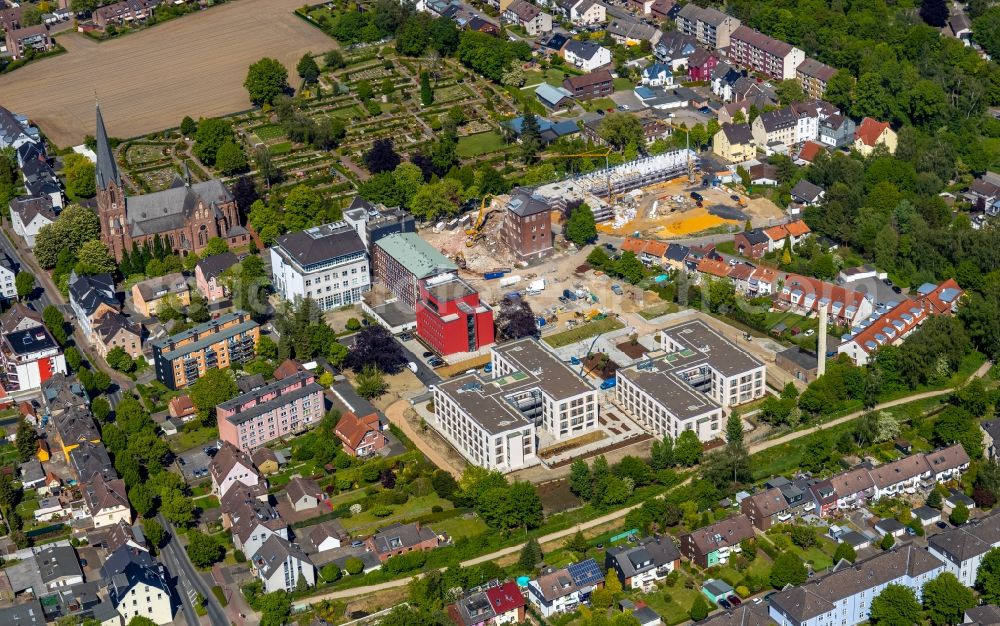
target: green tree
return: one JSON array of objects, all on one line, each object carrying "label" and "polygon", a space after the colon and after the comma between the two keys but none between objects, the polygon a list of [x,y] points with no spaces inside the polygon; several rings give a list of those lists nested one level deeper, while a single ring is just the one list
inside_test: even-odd
[{"label": "green tree", "polygon": [[581,555],[584,555],[590,546],[581,530],[578,530],[567,542],[565,545],[566,548]]},{"label": "green tree", "polygon": [[248,162],[245,153],[241,147],[231,140],[226,140],[220,147],[217,153],[215,164],[216,168],[224,174],[230,175],[247,170]]},{"label": "green tree", "polygon": [[358,557],[350,557],[345,560],[344,569],[351,575],[356,575],[361,573],[364,568],[364,563]]},{"label": "green tree", "polygon": [[965,504],[959,503],[954,508],[949,516],[949,521],[956,526],[960,526],[966,523],[969,518],[969,509]]},{"label": "green tree", "polygon": [[78,261],[75,268],[76,272],[81,275],[93,275],[114,272],[117,267],[117,263],[105,244],[102,241],[94,239],[83,243],[77,252],[77,257]]},{"label": "green tree", "polygon": [[801,559],[795,554],[791,552],[782,552],[775,560],[770,575],[770,582],[775,589],[783,589],[787,584],[796,585],[800,585],[806,581],[807,577],[807,571]]},{"label": "green tree", "polygon": [[932,489],[925,501],[926,506],[934,509],[941,510],[943,503],[942,494],[936,489]]},{"label": "green tree", "polygon": [[584,459],[576,459],[571,466],[571,471],[569,479],[571,491],[585,501],[590,499],[592,492],[592,479],[589,467]]},{"label": "green tree", "polygon": [[597,235],[596,225],[593,214],[589,206],[585,202],[572,211],[566,225],[565,237],[580,247],[597,240]]},{"label": "green tree", "polygon": [[536,160],[538,152],[541,150],[543,143],[541,137],[540,126],[536,116],[532,111],[528,110],[523,115],[522,120],[520,138],[520,148],[522,160],[526,163],[532,163]]},{"label": "green tree", "polygon": [[705,619],[710,611],[710,607],[706,599],[702,593],[697,593],[688,614],[691,619],[696,622]]},{"label": "green tree", "polygon": [[436,183],[425,185],[418,189],[410,202],[410,212],[419,219],[432,222],[442,217],[453,215],[457,213],[461,197],[460,183],[453,179],[445,178]]},{"label": "green tree", "polygon": [[198,410],[199,419],[205,424],[210,420],[215,408],[219,404],[236,396],[239,390],[229,371],[224,369],[210,369],[190,386],[189,396],[193,404]]},{"label": "green tree", "polygon": [[742,445],[744,441],[744,433],[742,420],[738,412],[734,410],[727,419],[726,434],[726,440],[730,443],[737,443]]},{"label": "green tree", "polygon": [[620,151],[630,144],[640,147],[644,147],[644,135],[640,119],[630,113],[614,112],[606,115],[599,126],[598,131],[599,136],[616,150]]},{"label": "green tree", "polygon": [[384,379],[382,372],[373,365],[367,365],[357,374],[356,381],[356,386],[358,394],[364,398],[370,400],[379,397],[384,394],[387,389],[387,384]]},{"label": "green tree", "polygon": [[91,403],[91,411],[100,424],[106,422],[111,413],[111,407],[109,401],[103,397],[97,397]]},{"label": "green tree", "polygon": [[193,150],[198,159],[210,166],[215,164],[217,155],[222,145],[229,141],[235,141],[232,127],[228,121],[216,118],[208,118],[199,120]]},{"label": "green tree", "polygon": [[214,538],[198,530],[192,530],[188,532],[188,538],[189,542],[186,548],[187,553],[193,564],[203,568],[208,567],[214,563],[222,560],[225,554],[225,550],[221,544]]},{"label": "green tree", "polygon": [[46,327],[53,336],[54,339],[61,345],[65,344],[68,338],[65,326],[65,319],[61,311],[53,305],[49,305],[44,308],[42,313],[43,321]]},{"label": "green tree", "polygon": [[522,570],[527,571],[532,571],[538,563],[542,562],[544,556],[541,548],[536,538],[531,537],[524,545],[521,551],[519,559],[519,564]]},{"label": "green tree", "polygon": [[128,622],[127,626],[156,626],[156,622],[149,618],[142,616],[135,616]]},{"label": "green tree", "polygon": [[23,416],[18,423],[16,434],[16,444],[19,461],[23,463],[34,457],[37,451],[37,434],[35,428]]},{"label": "green tree", "polygon": [[972,590],[964,586],[951,572],[945,572],[924,585],[922,591],[923,606],[932,623],[936,626],[954,625],[963,623],[964,614],[966,610],[976,605],[976,600]]},{"label": "green tree", "polygon": [[427,107],[434,103],[434,95],[430,83],[430,77],[428,71],[422,71],[419,76],[420,96],[422,106]]},{"label": "green tree", "polygon": [[265,57],[250,66],[244,84],[253,105],[273,104],[275,98],[288,90],[287,80],[288,76],[287,70],[278,60]]},{"label": "green tree", "polygon": [[193,137],[197,131],[198,127],[197,123],[189,116],[185,116],[182,120],[179,128],[181,133],[185,137]]},{"label": "green tree", "polygon": [[71,198],[90,198],[96,194],[96,188],[95,165],[87,158],[74,152],[64,156],[64,173],[66,181],[66,191]]},{"label": "green tree", "polygon": [[228,244],[224,238],[220,237],[211,237],[208,241],[204,250],[205,257],[226,253],[229,249]]},{"label": "green tree", "polygon": [[158,548],[164,545],[166,537],[166,532],[156,519],[145,519],[142,523],[143,533],[153,547]]},{"label": "green tree", "polygon": [[882,538],[879,544],[882,550],[888,550],[892,548],[895,544],[895,537],[890,534],[885,534]]},{"label": "green tree", "polygon": [[291,231],[302,230],[310,226],[315,225],[317,218],[321,213],[323,202],[319,194],[311,187],[304,185],[297,185],[289,193],[285,200],[285,206],[284,223],[286,228]]},{"label": "green tree", "polygon": [[[56,221],[41,228],[36,238],[36,244],[33,251],[38,262],[45,268],[52,268],[59,262],[61,253],[65,253],[64,258],[68,255],[69,267],[72,268],[72,259],[84,242],[100,239],[101,231],[100,222],[95,212],[75,204],[71,204],[62,211]],[[64,273],[69,274],[69,268]]]},{"label": "green tree", "polygon": [[155,508],[155,497],[150,488],[144,482],[133,486],[127,491],[128,500],[132,507],[140,516],[147,517],[152,513]]},{"label": "green tree", "polygon": [[33,274],[23,271],[19,271],[15,278],[15,285],[17,294],[19,298],[24,298],[30,295],[35,290],[35,278]]},{"label": "green tree", "polygon": [[833,557],[835,564],[841,560],[846,560],[852,563],[854,563],[857,557],[853,546],[846,542],[841,542],[837,544]]},{"label": "green tree", "polygon": [[106,358],[107,364],[117,371],[126,372],[132,371],[135,367],[134,359],[120,346],[117,346],[108,351]]},{"label": "green tree", "polygon": [[645,268],[633,251],[625,251],[615,264],[614,271],[631,284],[637,284],[645,277]]},{"label": "green tree", "polygon": [[689,467],[697,464],[701,457],[702,451],[702,445],[696,433],[692,430],[686,430],[681,433],[676,442],[674,448],[674,455],[678,462],[683,465]]},{"label": "green tree", "polygon": [[190,498],[186,496],[178,489],[174,489],[161,494],[161,503],[160,510],[167,519],[174,524],[183,528],[187,528],[194,520],[194,506]]},{"label": "green tree", "polygon": [[786,106],[794,102],[801,102],[806,99],[806,95],[799,81],[794,79],[783,80],[776,85],[775,92],[779,99],[781,105]]},{"label": "green tree", "polygon": [[913,590],[907,586],[893,583],[886,586],[878,596],[872,601],[870,613],[871,623],[876,626],[910,626],[921,622],[921,607]]},{"label": "green tree", "polygon": [[309,52],[302,56],[297,65],[297,72],[299,76],[305,84],[315,83],[319,79],[320,71],[315,59]]},{"label": "green tree", "polygon": [[342,54],[340,50],[334,49],[326,52],[323,57],[325,69],[330,70],[338,69],[344,66],[345,62]]}]

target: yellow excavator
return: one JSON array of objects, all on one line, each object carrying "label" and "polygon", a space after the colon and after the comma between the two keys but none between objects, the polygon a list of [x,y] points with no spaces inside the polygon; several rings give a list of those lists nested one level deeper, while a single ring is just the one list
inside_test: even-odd
[{"label": "yellow excavator", "polygon": [[486,196],[482,199],[480,208],[476,217],[471,227],[466,232],[467,237],[466,247],[473,247],[483,235],[483,229],[490,215],[497,211],[492,206],[492,196]]}]

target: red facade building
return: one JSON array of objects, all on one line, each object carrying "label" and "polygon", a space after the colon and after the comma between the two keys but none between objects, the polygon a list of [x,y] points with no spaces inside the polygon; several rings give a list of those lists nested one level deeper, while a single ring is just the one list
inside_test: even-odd
[{"label": "red facade building", "polygon": [[492,309],[480,300],[478,292],[457,276],[450,273],[419,282],[419,293],[416,308],[417,334],[439,354],[444,355],[466,352],[473,352],[494,343],[494,326]]}]

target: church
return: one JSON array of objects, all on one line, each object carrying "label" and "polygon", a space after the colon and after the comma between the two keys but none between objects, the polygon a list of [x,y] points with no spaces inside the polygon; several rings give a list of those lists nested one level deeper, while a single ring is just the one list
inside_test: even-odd
[{"label": "church", "polygon": [[229,189],[218,179],[192,184],[189,175],[175,178],[170,188],[152,193],[134,196],[127,196],[108,138],[100,108],[96,108],[96,186],[98,214],[101,222],[102,240],[119,262],[124,253],[153,240],[158,235],[163,243],[175,253],[184,256],[193,252],[200,254],[213,237],[223,237],[230,246],[246,245],[250,240],[249,232],[240,224],[238,207]]}]

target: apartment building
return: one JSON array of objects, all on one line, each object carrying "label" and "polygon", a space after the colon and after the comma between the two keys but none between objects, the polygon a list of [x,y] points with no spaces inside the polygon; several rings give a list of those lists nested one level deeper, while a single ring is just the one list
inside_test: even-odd
[{"label": "apartment building", "polygon": [[[570,76],[564,79],[563,87],[570,92],[576,100],[585,100],[606,96],[614,92],[612,73],[606,69],[603,69],[579,76]],[[608,53],[606,62],[610,62],[610,52],[602,48]],[[604,55],[597,51],[592,51],[595,56]],[[600,63],[594,66],[599,67]]]},{"label": "apartment building", "polygon": [[501,13],[501,18],[504,23],[517,25],[523,28],[529,36],[534,37],[552,30],[552,16],[542,11],[536,6],[524,0],[515,0]]},{"label": "apartment building", "polygon": [[56,374],[65,374],[67,370],[65,358],[61,349],[45,326],[32,320],[30,324],[24,326],[18,325],[16,329],[2,332],[0,339],[0,363],[4,380],[4,388],[8,391],[18,390],[23,391],[37,389],[46,381]]},{"label": "apartment building", "polygon": [[172,336],[151,343],[157,379],[172,390],[187,387],[210,369],[222,369],[254,358],[260,333],[259,326],[247,312],[236,310]]},{"label": "apartment building", "polygon": [[409,212],[399,208],[388,208],[381,204],[370,203],[358,196],[354,198],[350,206],[343,213],[343,219],[357,231],[371,255],[373,243],[390,234],[407,232],[416,233],[416,221]]},{"label": "apartment building", "polygon": [[417,334],[439,354],[448,355],[463,353],[474,353],[494,343],[494,327],[493,310],[480,299],[479,293],[457,275],[448,273],[419,282],[419,297],[416,308]]},{"label": "apartment building", "polygon": [[789,310],[807,312],[818,312],[821,307],[827,309],[829,324],[855,326],[874,312],[874,305],[871,295],[809,277],[798,275],[788,274],[780,291],[777,304]]},{"label": "apartment building", "polygon": [[683,555],[702,568],[726,564],[732,554],[739,554],[742,550],[740,543],[745,540],[755,538],[755,532],[748,517],[742,513],[733,517],[698,529],[680,536],[680,549]]},{"label": "apartment building", "polygon": [[100,570],[100,577],[107,583],[108,598],[120,617],[127,622],[137,617],[145,617],[157,624],[163,625],[173,623],[172,589],[169,582],[169,575],[163,566],[155,561],[147,551],[126,545],[122,545],[111,554]]},{"label": "apartment building", "polygon": [[884,345],[898,345],[926,320],[928,313],[913,300],[906,298],[891,308],[887,305],[876,306],[871,316],[862,321],[841,338],[842,342],[837,349],[838,354],[847,354],[856,365],[863,366],[867,364],[876,350]]},{"label": "apartment building", "polygon": [[837,70],[814,59],[806,57],[799,65],[796,69],[796,78],[801,85],[807,96],[811,98],[822,98],[825,93],[828,84],[832,77],[836,74]]},{"label": "apartment building", "polygon": [[661,347],[665,354],[645,360],[628,368],[618,369],[615,396],[616,404],[650,432],[659,437],[668,434],[676,439],[684,430],[693,430],[703,442],[721,437],[723,428],[724,409],[763,397],[765,390],[766,369],[764,364],[728,340],[701,320],[694,320],[661,331]]},{"label": "apartment building", "polygon": [[663,579],[680,566],[680,552],[669,535],[655,535],[637,541],[634,545],[630,544],[608,548],[605,559],[605,570],[614,570],[625,589],[635,589],[650,592],[657,582]]},{"label": "apartment building", "polygon": [[757,492],[744,500],[739,504],[742,511],[756,528],[765,531],[775,524],[790,519],[792,515],[788,514],[789,505],[779,488],[774,487]]},{"label": "apartment building", "polygon": [[15,60],[23,58],[29,50],[41,53],[49,50],[54,46],[54,41],[51,37],[47,26],[43,24],[21,28],[7,31],[5,37],[7,52]]},{"label": "apartment building", "polygon": [[239,483],[247,487],[254,488],[265,482],[256,469],[249,455],[245,452],[228,443],[224,443],[222,447],[216,453],[208,467],[212,482],[212,493],[222,499],[230,489]]},{"label": "apartment building", "polygon": [[535,453],[539,447],[590,432],[598,427],[598,392],[567,365],[535,340],[526,338],[492,348],[492,379],[484,380],[477,373],[456,377],[437,386],[435,390],[435,417],[427,422],[472,463],[493,470],[508,472],[539,463]]},{"label": "apartment building", "polygon": [[457,265],[415,233],[402,232],[385,236],[374,243],[373,250],[374,275],[387,289],[409,307],[415,310],[419,291],[418,282],[443,274],[457,272]]},{"label": "apartment building", "polygon": [[302,432],[320,421],[325,413],[323,389],[316,381],[313,372],[302,371],[252,390],[216,406],[216,412],[220,438],[240,449],[249,452],[275,439],[292,435]]},{"label": "apartment building", "polygon": [[677,30],[687,35],[694,37],[702,44],[712,49],[724,48],[731,45],[731,36],[741,26],[739,20],[713,8],[707,7],[701,7],[693,3],[689,3],[680,10],[675,19]]},{"label": "apartment building", "polygon": [[763,112],[753,122],[751,127],[755,144],[764,150],[767,146],[773,146],[777,145],[790,146],[796,143],[797,137],[798,117],[790,107]]},{"label": "apartment building", "polygon": [[963,585],[970,587],[974,586],[981,561],[989,551],[1000,546],[1000,514],[993,512],[988,516],[959,527],[936,534],[928,538],[928,552],[943,562],[945,571],[953,573]]},{"label": "apartment building", "polygon": [[795,79],[797,69],[806,58],[803,51],[785,42],[772,38],[742,24],[732,32],[729,42],[728,58],[731,62],[761,73],[778,80]]},{"label": "apartment building", "polygon": [[756,148],[752,129],[749,125],[724,123],[713,139],[713,153],[731,162],[740,163],[756,157]]},{"label": "apartment building", "polygon": [[354,227],[345,222],[336,222],[281,236],[270,249],[272,281],[275,290],[284,300],[293,301],[297,298],[310,298],[324,311],[360,302],[362,295],[370,289],[369,266],[368,254],[365,246]]},{"label": "apartment building", "polygon": [[504,223],[501,228],[501,236],[504,242],[517,256],[520,261],[537,261],[552,255],[554,249],[551,222],[552,207],[549,201],[536,194],[533,189],[518,187],[513,190],[506,204],[503,216]]},{"label": "apartment building", "polygon": [[945,571],[943,562],[932,554],[910,544],[844,567],[833,568],[829,573],[815,577],[803,585],[779,592],[770,598],[769,611],[770,617],[777,626],[817,626],[821,624],[839,624],[843,626],[854,626],[869,621],[872,601],[891,583],[910,587],[920,600],[923,585]]},{"label": "apartment building", "polygon": [[132,520],[131,510],[124,481],[109,474],[97,476],[94,480],[82,486],[82,493],[86,508],[91,517],[94,527],[99,528],[117,525],[121,521],[131,524]]}]

